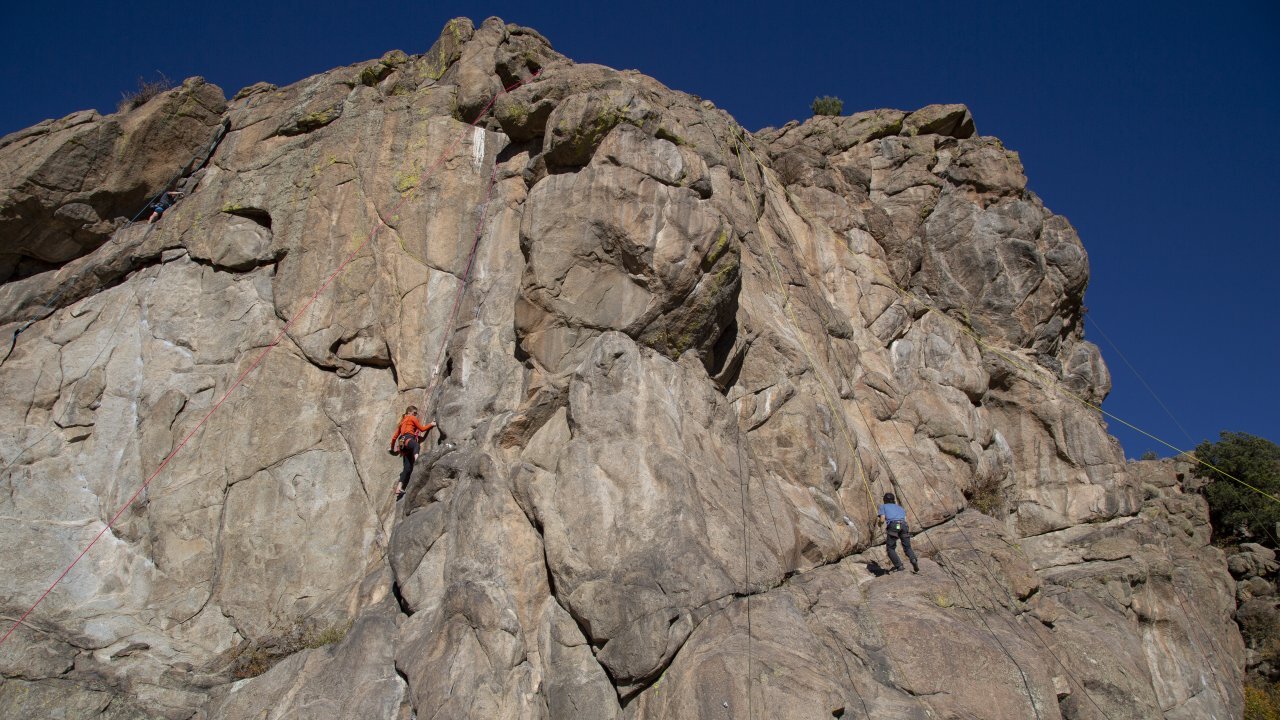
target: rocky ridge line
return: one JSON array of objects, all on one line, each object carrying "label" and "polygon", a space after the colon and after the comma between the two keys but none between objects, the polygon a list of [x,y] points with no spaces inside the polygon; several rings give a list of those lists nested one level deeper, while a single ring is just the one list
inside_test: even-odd
[{"label": "rocky ridge line", "polygon": [[[194,425],[347,253],[384,221],[387,225],[141,500],[0,652],[0,715],[43,718],[53,709],[85,717],[681,718],[686,717],[1238,717],[1245,650],[1232,616],[1237,589],[1210,538],[1204,505],[1169,463],[1126,464],[1100,418],[1055,388],[1099,402],[1111,388],[1104,362],[1081,328],[1088,259],[1073,229],[1029,191],[1018,156],[978,131],[963,106],[874,111],[745,134],[723,110],[634,72],[570,62],[535,31],[491,20],[452,20],[425,55],[395,53],[279,87],[251,85],[227,106],[217,88],[195,80],[123,116],[73,116],[0,139],[5,282],[0,289],[0,333],[32,317],[69,275],[84,280],[29,331],[0,371],[4,516],[3,615],[16,617]],[[433,385],[431,358],[447,356],[437,415],[454,445],[424,457],[400,506],[389,495],[399,461],[383,453],[391,414]],[[224,113],[230,129],[187,196],[156,225],[115,226],[124,199],[144,198],[187,151],[205,141]],[[894,489],[919,517],[922,573],[876,577],[875,495]],[[446,327],[492,176],[479,252],[456,330]],[[126,131],[143,125],[175,137],[149,146]],[[497,94],[492,112],[477,131],[465,125]],[[196,127],[150,119],[193,116]]]}]

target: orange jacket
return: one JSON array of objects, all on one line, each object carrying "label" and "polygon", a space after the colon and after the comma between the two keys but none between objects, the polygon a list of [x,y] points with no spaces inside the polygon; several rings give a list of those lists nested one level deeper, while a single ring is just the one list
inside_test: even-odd
[{"label": "orange jacket", "polygon": [[405,415],[401,419],[391,440],[391,445],[394,450],[396,441],[401,435],[408,434],[414,434],[420,437],[431,429],[435,427],[435,422],[430,422],[423,425],[415,415]]}]

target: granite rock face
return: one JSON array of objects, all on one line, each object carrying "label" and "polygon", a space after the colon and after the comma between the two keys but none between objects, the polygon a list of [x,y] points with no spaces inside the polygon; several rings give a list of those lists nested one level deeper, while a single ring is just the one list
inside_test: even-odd
[{"label": "granite rock face", "polygon": [[[490,20],[452,20],[424,55],[397,52],[280,87],[253,85],[225,103],[199,80],[124,116],[72,116],[0,140],[5,212],[0,334],[29,325],[0,369],[1,460],[0,605],[7,629],[100,532],[103,536],[0,648],[0,715],[185,718],[783,718],[854,717],[1226,718],[1239,716],[1247,649],[1232,615],[1239,597],[1274,601],[1274,556],[1225,557],[1210,545],[1206,508],[1172,463],[1127,463],[1095,410],[1111,387],[1105,364],[1082,330],[1088,259],[1074,229],[1030,192],[1018,156],[978,130],[963,105],[872,111],[748,133],[713,105],[633,72],[571,63],[534,30]],[[156,192],[171,162],[225,123],[226,133],[183,197],[156,225],[117,222],[123,205]],[[397,416],[410,403],[437,421],[401,502],[391,495],[401,461],[385,452]],[[876,504],[890,490],[906,503],[922,572],[888,574]],[[95,167],[93,185],[40,196],[36,175],[68,176]],[[121,156],[112,144],[144,124],[172,138]],[[56,213],[82,200],[95,215],[72,227]]]},{"label": "granite rock face", "polygon": [[194,77],[176,88],[160,94],[136,109],[103,117],[94,111],[79,112],[57,120],[50,120],[0,138],[0,280],[30,275],[53,268],[93,250],[109,239],[118,226],[117,216],[130,217],[169,182],[203,163],[206,150],[227,106],[220,88]]}]

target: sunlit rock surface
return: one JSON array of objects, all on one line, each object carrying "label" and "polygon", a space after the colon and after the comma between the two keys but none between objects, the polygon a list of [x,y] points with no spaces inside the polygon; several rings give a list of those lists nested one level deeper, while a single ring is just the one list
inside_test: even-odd
[{"label": "sunlit rock surface", "polygon": [[[455,19],[422,56],[398,52],[281,87],[254,85],[230,99],[198,80],[123,115],[76,114],[0,140],[0,336],[26,326],[1,369],[0,609],[7,630],[151,476],[156,478],[0,649],[0,717],[219,718],[1226,718],[1239,716],[1246,649],[1232,616],[1240,590],[1209,538],[1205,507],[1170,462],[1127,465],[1096,410],[1111,381],[1081,322],[1088,261],[1074,229],[1030,192],[1017,154],[979,133],[963,105],[863,112],[748,133],[721,109],[634,72],[571,63],[529,28]],[[406,404],[427,407],[450,445],[433,433],[403,501],[391,495],[401,461],[385,452],[392,426]],[[887,564],[875,506],[888,490],[907,504],[922,572],[877,576]],[[123,222],[225,124],[209,162],[184,169],[190,191],[154,225]],[[1263,556],[1235,559],[1243,583]]]}]

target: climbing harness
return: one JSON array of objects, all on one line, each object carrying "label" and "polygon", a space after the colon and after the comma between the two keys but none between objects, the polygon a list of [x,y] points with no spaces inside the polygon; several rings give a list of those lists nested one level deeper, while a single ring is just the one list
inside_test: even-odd
[{"label": "climbing harness", "polygon": [[[219,410],[229,397],[262,362],[270,351],[283,340],[290,328],[303,317],[323,292],[337,279],[364,248],[376,237],[378,232],[387,223],[381,218],[393,216],[411,196],[406,193],[388,214],[378,214],[379,220],[373,232],[349,253],[306,302],[284,325],[280,331],[228,387],[212,407],[178,443],[86,546],[37,599],[13,624],[0,639],[1,647],[105,534],[113,528],[118,520],[172,460],[203,427],[210,417]],[[433,173],[443,164],[462,138],[462,134],[445,150],[427,173]],[[483,107],[468,127],[474,128],[486,116],[501,93],[496,95]],[[542,73],[540,69],[527,79],[504,88],[502,92],[509,92],[534,80]]]},{"label": "climbing harness", "polygon": [[[937,563],[944,571],[964,596],[966,600],[1005,654],[1017,667],[1036,716],[1041,717],[1035,701],[1025,671],[987,622],[986,618],[980,613],[956,575],[942,563]],[[1069,669],[1043,640],[1033,630],[1033,634],[1045,649],[1083,692],[1088,700],[1105,718],[1110,718],[1095,702],[1084,685],[1074,678]],[[895,425],[895,431],[899,438],[899,442],[907,449],[908,454],[921,476],[925,476],[925,471],[899,428]],[[981,559],[986,557],[983,553],[979,552],[961,524],[957,522],[955,526],[975,556]],[[987,579],[994,585],[1004,589],[1009,600],[1011,609],[1016,608],[1016,604],[1006,586],[987,573]],[[905,498],[899,495],[903,507],[912,517],[917,526],[921,527],[919,517]],[[931,535],[924,533],[923,537],[928,543],[936,558],[942,555]],[[887,464],[887,459],[879,445],[875,443],[878,452]],[[882,403],[887,406],[887,401],[880,397]],[[1011,624],[1016,633],[1016,624]],[[1002,617],[1008,623],[1011,621]],[[866,418],[863,413],[864,423]]]},{"label": "climbing harness", "polygon": [[394,454],[402,454],[406,447],[408,440],[417,437],[412,433],[405,433],[398,436],[394,444]]},{"label": "climbing harness", "polygon": [[[969,597],[960,582],[950,570],[943,567],[944,572],[951,578],[990,635],[1019,672],[1027,695],[1034,714],[1037,719],[1042,717],[1035,695],[1031,689],[1029,680],[1024,669],[1008,649]],[[849,445],[858,467],[861,472],[861,463],[857,458],[856,449],[849,435],[849,431],[843,420],[843,414],[835,410],[841,406],[830,400],[830,390],[826,387],[828,383],[824,381],[818,376],[819,368],[805,344],[802,340],[797,340],[815,372],[815,377],[819,377],[819,384],[823,391],[828,397],[828,402],[832,402],[833,413],[840,419],[840,424],[844,432],[844,436]],[[766,177],[766,168],[752,150],[742,135],[738,134],[736,138],[739,150],[734,154],[738,154],[740,173],[748,187],[748,194],[754,211],[759,217],[759,209],[755,203],[755,194],[750,185],[743,161],[741,149],[745,147],[746,151],[751,154],[761,172],[762,178]],[[769,242],[761,235],[762,242],[768,255],[776,277],[776,281],[783,293],[783,307],[794,326],[800,327],[790,307],[790,295],[782,281],[778,263]],[[868,437],[882,459],[883,466],[890,475],[891,484],[898,490],[896,479],[893,475],[892,469],[874,437],[870,432],[870,425],[867,421],[860,404],[855,398],[854,403],[863,417],[864,423],[868,430]],[[862,474],[868,498],[874,508],[875,503],[863,470]],[[820,335],[829,340],[826,332],[820,333]],[[904,508],[908,507],[903,499]],[[900,491],[895,494],[901,497]],[[916,524],[921,527],[917,519]],[[874,542],[874,529],[872,539]]]}]

